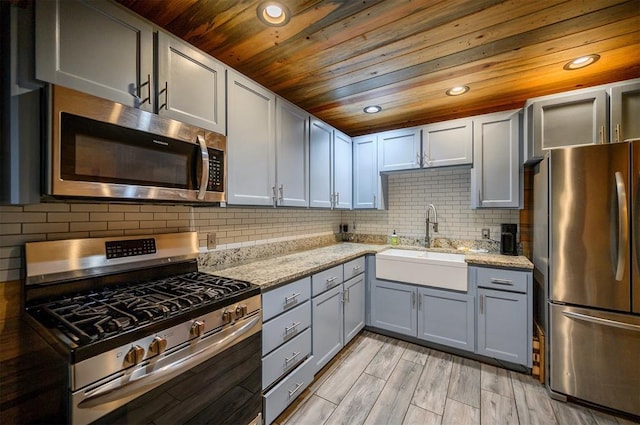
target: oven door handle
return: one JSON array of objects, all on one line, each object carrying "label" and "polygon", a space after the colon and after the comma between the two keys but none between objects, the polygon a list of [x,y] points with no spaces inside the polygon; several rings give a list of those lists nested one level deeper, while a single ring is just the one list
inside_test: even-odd
[{"label": "oven door handle", "polygon": [[209,177],[209,172],[210,162],[209,155],[205,140],[203,136],[197,134],[197,141],[199,145],[200,149],[202,168],[200,184],[199,190],[197,196],[197,200],[204,200],[207,189]]},{"label": "oven door handle", "polygon": [[91,390],[85,393],[86,398],[78,404],[78,408],[91,408],[122,399],[145,392],[164,383],[217,354],[236,343],[252,335],[261,329],[261,322],[260,315],[256,315],[245,323],[239,322],[211,336],[217,340],[212,343],[178,360],[147,374],[120,384],[115,380]]}]

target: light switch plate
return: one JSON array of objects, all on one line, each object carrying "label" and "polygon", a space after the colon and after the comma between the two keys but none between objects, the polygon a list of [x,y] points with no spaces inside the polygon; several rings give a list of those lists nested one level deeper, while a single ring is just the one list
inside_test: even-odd
[{"label": "light switch plate", "polygon": [[482,238],[485,239],[490,239],[490,229],[488,228],[482,228]]}]

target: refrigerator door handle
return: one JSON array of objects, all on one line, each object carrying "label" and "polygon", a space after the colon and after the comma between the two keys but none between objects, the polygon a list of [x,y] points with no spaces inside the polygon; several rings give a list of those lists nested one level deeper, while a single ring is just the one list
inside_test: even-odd
[{"label": "refrigerator door handle", "polygon": [[590,322],[607,326],[610,326],[633,331],[640,332],[640,326],[608,319],[601,318],[597,317],[574,312],[568,311],[563,311],[562,314],[567,317],[571,318]]},{"label": "refrigerator door handle", "polygon": [[615,279],[618,281],[622,281],[625,274],[625,266],[627,254],[628,238],[628,221],[627,202],[625,182],[621,172],[616,172],[615,177],[617,194],[618,208],[618,238],[617,265]]}]

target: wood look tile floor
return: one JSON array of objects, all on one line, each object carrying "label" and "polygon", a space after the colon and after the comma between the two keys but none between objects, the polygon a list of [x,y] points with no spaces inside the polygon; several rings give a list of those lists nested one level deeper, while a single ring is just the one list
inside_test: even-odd
[{"label": "wood look tile floor", "polygon": [[274,422],[278,425],[332,425],[336,424],[355,425],[366,424],[415,425],[543,425],[629,425],[635,422],[572,403],[563,403],[551,399],[542,385],[531,376],[365,331],[361,333],[318,374],[309,388]]}]

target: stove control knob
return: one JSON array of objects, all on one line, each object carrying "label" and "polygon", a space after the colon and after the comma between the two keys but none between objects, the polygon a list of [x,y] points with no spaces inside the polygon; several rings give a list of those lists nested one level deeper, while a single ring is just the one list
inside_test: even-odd
[{"label": "stove control knob", "polygon": [[192,325],[191,328],[190,333],[192,337],[199,337],[203,335],[205,330],[205,326],[204,322],[196,320]]},{"label": "stove control knob", "polygon": [[236,308],[236,309],[235,313],[238,318],[242,317],[246,315],[248,310],[246,305],[238,305]]},{"label": "stove control knob", "polygon": [[225,309],[222,316],[224,321],[229,323],[235,320],[237,315],[236,316],[236,311],[234,310]]},{"label": "stove control knob", "polygon": [[125,356],[124,361],[124,366],[132,366],[137,364],[141,362],[144,357],[145,352],[143,348],[137,345],[135,345],[129,350]]},{"label": "stove control knob", "polygon": [[165,351],[165,350],[167,346],[167,341],[166,339],[162,337],[156,336],[152,341],[150,344],[149,349],[149,355],[151,356],[160,354]]}]

